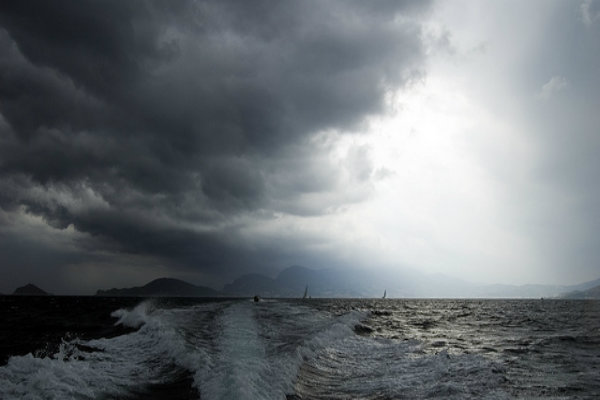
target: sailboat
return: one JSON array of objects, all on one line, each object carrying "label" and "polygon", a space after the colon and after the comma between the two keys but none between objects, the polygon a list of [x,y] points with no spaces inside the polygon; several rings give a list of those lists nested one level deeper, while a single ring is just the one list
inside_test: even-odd
[{"label": "sailboat", "polygon": [[308,285],[307,285],[304,292],[303,297],[303,299],[306,299],[308,295]]},{"label": "sailboat", "polygon": [[385,289],[384,292],[382,299],[385,299],[386,297],[387,292]]}]

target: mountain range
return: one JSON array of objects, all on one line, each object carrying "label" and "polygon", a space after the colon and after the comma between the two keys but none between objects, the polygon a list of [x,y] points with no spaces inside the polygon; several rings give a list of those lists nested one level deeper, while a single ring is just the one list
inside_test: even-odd
[{"label": "mountain range", "polygon": [[[96,291],[96,296],[171,297],[250,297],[257,295],[264,297],[298,298],[302,296],[308,285],[308,296],[327,298],[380,298],[386,290],[388,298],[549,298],[594,299],[600,298],[600,279],[576,285],[543,285],[539,284],[517,285],[494,284],[488,285],[477,284],[438,274],[427,275],[413,270],[403,270],[373,271],[354,269],[339,269],[333,268],[316,270],[300,266],[292,266],[283,270],[273,278],[260,274],[246,274],[225,285],[221,291],[205,286],[198,286],[178,279],[168,278],[159,278],[141,286],[126,288],[117,288]],[[15,290],[13,295],[49,295],[45,291],[32,284],[28,284]]]},{"label": "mountain range", "polygon": [[600,299],[600,285],[584,290],[576,290],[565,294],[562,297],[570,299]]},{"label": "mountain range", "polygon": [[244,275],[227,284],[219,291],[207,287],[194,285],[177,279],[163,278],[155,280],[143,286],[121,289],[98,290],[97,295],[104,296],[166,296],[189,297],[250,297],[256,295],[264,297],[301,297],[308,285],[308,294],[313,297],[340,298],[380,298],[387,289],[387,297],[406,298],[420,297],[455,298],[522,298],[559,297],[568,293],[583,292],[600,285],[600,279],[577,285],[480,285],[441,275],[427,275],[414,271],[407,270],[399,271],[377,271],[342,269],[325,269],[317,270],[299,266],[293,266],[283,270],[273,278],[259,274],[250,274]]}]

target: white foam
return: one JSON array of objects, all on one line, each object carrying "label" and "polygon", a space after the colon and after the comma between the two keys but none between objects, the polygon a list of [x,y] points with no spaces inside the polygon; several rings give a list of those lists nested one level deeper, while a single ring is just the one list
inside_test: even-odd
[{"label": "white foam", "polygon": [[155,308],[152,300],[146,300],[139,304],[131,310],[123,309],[119,309],[111,313],[111,316],[115,318],[119,318],[115,325],[121,325],[133,328],[137,328],[149,321],[149,316],[151,311]]},{"label": "white foam", "polygon": [[87,398],[92,399],[108,393],[116,395],[126,392],[126,388],[130,381],[130,377],[123,374],[123,369],[109,363],[92,363],[85,361],[44,358],[36,358],[29,354],[21,357],[11,357],[6,366],[0,368],[0,380],[2,384],[0,390],[0,398],[7,399],[38,399]]},{"label": "white foam", "polygon": [[262,376],[265,372],[265,349],[261,339],[258,335],[256,323],[253,317],[254,304],[243,304],[239,303],[232,306],[225,310],[221,318],[221,332],[218,342],[218,353],[214,355],[214,364],[210,371],[203,370],[196,375],[200,381],[200,390],[204,398],[215,399],[257,398],[268,398],[268,388],[261,387]]},{"label": "white foam", "polygon": [[299,365],[314,356],[316,350],[341,338],[354,335],[352,327],[364,314],[356,312],[340,318],[334,318],[329,314],[296,305],[274,302],[259,305],[239,302],[226,309],[219,318],[218,327],[220,333],[216,351],[211,354],[211,361],[208,368],[199,368],[194,379],[203,399],[281,399],[293,392]]},{"label": "white foam", "polygon": [[[93,399],[105,396],[119,396],[143,385],[169,381],[175,372],[169,364],[192,367],[200,364],[204,354],[200,351],[191,351],[179,331],[178,327],[171,324],[172,314],[169,310],[155,310],[150,302],[143,302],[132,310],[118,310],[112,315],[119,318],[118,322],[131,326],[143,325],[138,331],[113,338],[83,341],[77,339],[63,343],[57,353],[52,357],[37,358],[31,355],[11,357],[6,366],[0,367],[0,399],[53,399],[72,398]],[[92,352],[81,352],[78,348],[79,343],[100,350]]]}]

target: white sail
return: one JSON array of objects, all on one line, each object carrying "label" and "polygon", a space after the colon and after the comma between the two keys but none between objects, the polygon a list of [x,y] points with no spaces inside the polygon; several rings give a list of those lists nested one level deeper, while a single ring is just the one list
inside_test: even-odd
[{"label": "white sail", "polygon": [[384,292],[382,299],[385,299],[386,298],[386,294],[387,292],[385,289]]}]

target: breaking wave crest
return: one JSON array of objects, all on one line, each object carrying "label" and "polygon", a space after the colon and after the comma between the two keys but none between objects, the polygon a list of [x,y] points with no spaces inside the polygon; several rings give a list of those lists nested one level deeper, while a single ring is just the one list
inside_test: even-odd
[{"label": "breaking wave crest", "polygon": [[123,309],[119,309],[111,313],[111,317],[118,318],[118,321],[114,325],[121,325],[126,326],[132,328],[138,328],[142,325],[150,321],[150,313],[156,308],[153,300],[147,300],[142,302],[135,307],[131,310]]},{"label": "breaking wave crest", "polygon": [[107,396],[116,397],[128,396],[143,391],[144,387],[163,382],[167,382],[181,373],[180,365],[199,362],[195,359],[202,354],[188,352],[184,341],[177,331],[176,327],[171,325],[166,310],[152,310],[152,305],[148,302],[143,302],[132,310],[117,310],[113,314],[118,319],[117,324],[140,327],[138,331],[108,339],[104,338],[95,340],[84,341],[77,338],[62,343],[57,353],[44,357],[35,357],[31,354],[11,357],[6,366],[0,368],[0,398],[56,399],[67,398],[96,399]]}]

